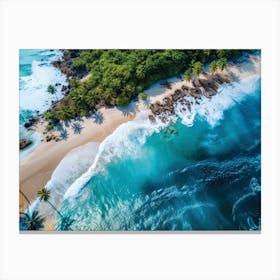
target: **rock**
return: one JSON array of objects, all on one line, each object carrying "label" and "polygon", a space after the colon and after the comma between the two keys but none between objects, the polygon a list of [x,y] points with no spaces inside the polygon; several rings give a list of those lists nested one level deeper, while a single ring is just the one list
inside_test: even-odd
[{"label": "rock", "polygon": [[151,122],[155,122],[155,117],[153,115],[149,115],[148,117]]},{"label": "rock", "polygon": [[191,88],[190,90],[190,94],[194,97],[196,98],[200,97],[200,90],[197,88]]},{"label": "rock", "polygon": [[172,100],[171,98],[167,97],[166,96],[163,100],[164,105],[171,106],[173,105]]},{"label": "rock", "polygon": [[48,142],[52,140],[52,136],[48,135],[46,137],[46,141]]},{"label": "rock", "polygon": [[177,101],[179,99],[184,97],[185,95],[186,97],[186,93],[179,89],[177,89],[171,96],[173,101]]},{"label": "rock", "polygon": [[150,105],[150,108],[153,114],[158,115],[162,112],[162,108],[160,103],[158,102],[155,103]]},{"label": "rock", "polygon": [[23,139],[19,141],[19,148],[22,149],[23,149],[32,143],[32,141],[31,140],[27,140]]},{"label": "rock", "polygon": [[31,119],[26,123],[24,125],[25,128],[28,128],[32,126],[36,121],[36,120],[37,119],[33,118]]},{"label": "rock", "polygon": [[181,89],[184,90],[188,91],[190,88],[188,86],[184,85],[182,85]]},{"label": "rock", "polygon": [[186,104],[188,109],[190,112],[191,110],[191,105],[189,101],[188,100]]}]

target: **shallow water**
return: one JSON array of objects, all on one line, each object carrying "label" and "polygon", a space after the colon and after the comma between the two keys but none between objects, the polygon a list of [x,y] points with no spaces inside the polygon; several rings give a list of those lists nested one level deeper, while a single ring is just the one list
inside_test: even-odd
[{"label": "shallow water", "polygon": [[[261,230],[261,158],[260,154],[261,144],[260,127],[261,85],[260,76],[254,75],[238,83],[222,86],[219,93],[211,100],[203,99],[200,105],[194,106],[192,113],[177,108],[178,118],[167,127],[161,123],[150,124],[145,113],[140,113],[135,120],[121,126],[99,146],[99,151],[91,167],[70,186],[65,187],[66,191],[60,210],[64,215],[74,220],[71,228],[75,230]],[[59,219],[55,228],[63,229]]]}]

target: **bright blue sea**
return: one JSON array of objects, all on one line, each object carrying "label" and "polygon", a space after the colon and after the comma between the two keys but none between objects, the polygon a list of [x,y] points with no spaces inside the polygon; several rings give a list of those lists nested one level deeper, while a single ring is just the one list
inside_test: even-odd
[{"label": "bright blue sea", "polygon": [[[64,216],[71,217],[74,221],[71,227],[75,230],[260,230],[261,226],[261,82],[260,76],[252,76],[240,82],[225,87],[211,101],[207,100],[196,111],[192,128],[182,123],[183,116],[168,128],[164,130],[155,129],[150,123],[137,120],[124,125],[101,144],[98,154],[90,170],[76,181],[69,189],[60,208]],[[61,230],[61,221],[57,221],[57,228]]]}]

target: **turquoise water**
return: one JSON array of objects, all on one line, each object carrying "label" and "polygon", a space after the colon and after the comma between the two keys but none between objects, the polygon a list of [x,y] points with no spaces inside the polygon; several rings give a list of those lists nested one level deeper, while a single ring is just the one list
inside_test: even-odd
[{"label": "turquoise water", "polygon": [[[71,228],[75,230],[261,230],[261,158],[260,154],[261,144],[261,109],[261,81],[259,76],[255,76],[223,88],[219,94],[197,107],[194,113],[194,122],[190,125],[186,125],[183,115],[167,128],[163,129],[156,128],[148,122],[141,122],[141,119],[124,125],[102,143],[95,161],[90,169],[68,188],[60,208],[63,215],[74,220]],[[63,229],[61,219],[57,221],[56,229]]]}]

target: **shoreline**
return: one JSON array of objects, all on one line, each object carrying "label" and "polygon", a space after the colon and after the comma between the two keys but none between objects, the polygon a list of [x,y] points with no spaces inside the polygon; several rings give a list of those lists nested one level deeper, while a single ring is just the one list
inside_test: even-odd
[{"label": "shoreline", "polygon": [[[137,112],[149,109],[150,105],[156,102],[161,102],[165,97],[169,97],[175,90],[180,89],[184,85],[191,86],[190,82],[183,81],[178,78],[166,79],[171,82],[171,90],[160,85],[160,81],[156,83],[148,89],[144,91],[148,96],[147,102],[141,100],[137,102],[133,102],[124,109],[120,109],[116,107],[110,108],[101,108],[99,111],[102,120],[100,124],[93,122],[93,119],[82,118],[81,123],[82,128],[80,134],[75,134],[71,128],[66,128],[68,135],[68,139],[56,142],[52,140],[48,142],[45,140],[38,145],[27,157],[20,161],[19,166],[20,189],[26,194],[28,198],[32,201],[36,198],[37,191],[44,186],[51,178],[53,172],[63,158],[72,150],[89,142],[101,142],[114,131],[117,127],[123,123],[133,120]],[[260,73],[261,69],[260,67],[261,55],[250,55],[244,62],[233,65],[229,64],[223,74],[229,75],[234,81],[238,81],[255,74]],[[43,133],[48,122],[40,120],[33,128],[44,137]],[[20,194],[20,210],[26,209],[27,203]],[[57,137],[58,132],[53,132],[54,137]]]}]

